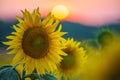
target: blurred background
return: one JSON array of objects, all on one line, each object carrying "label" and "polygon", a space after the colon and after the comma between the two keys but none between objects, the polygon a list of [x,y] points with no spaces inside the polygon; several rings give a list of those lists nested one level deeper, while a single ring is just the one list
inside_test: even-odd
[{"label": "blurred background", "polygon": [[[63,27],[62,31],[68,32],[68,34],[64,36],[65,38],[72,37],[79,41],[81,41],[95,38],[100,29],[107,28],[119,34],[120,32],[120,0],[0,0],[0,64],[2,64],[9,63],[11,59],[12,56],[8,55],[4,55],[6,54],[6,50],[5,50],[7,46],[3,45],[2,42],[5,41],[6,41],[5,36],[10,35],[11,32],[14,31],[12,27],[14,24],[18,23],[16,19],[16,16],[23,17],[21,10],[27,9],[28,11],[32,12],[35,8],[39,7],[40,12],[43,19],[45,18],[48,13],[52,11],[53,8],[57,5],[63,5],[68,9],[69,13],[67,17],[61,20],[61,25],[62,23]],[[1,61],[4,60],[4,62]]]}]

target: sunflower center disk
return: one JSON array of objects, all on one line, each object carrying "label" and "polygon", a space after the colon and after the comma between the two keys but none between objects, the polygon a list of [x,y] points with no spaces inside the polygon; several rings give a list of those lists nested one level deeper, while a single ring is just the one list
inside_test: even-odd
[{"label": "sunflower center disk", "polygon": [[31,29],[27,29],[24,34],[23,36],[22,43],[22,47],[25,54],[33,58],[37,59],[42,58],[47,55],[49,47],[49,43],[48,36],[45,30],[44,30],[40,28],[29,28]]},{"label": "sunflower center disk", "polygon": [[75,59],[74,61],[74,55],[73,55],[69,53],[70,54],[66,53],[69,54],[67,56],[63,56],[63,60],[61,62],[61,66],[59,67],[66,69],[70,68],[74,63]]},{"label": "sunflower center disk", "polygon": [[39,37],[38,37],[32,42],[32,46],[35,48],[38,48],[43,46],[44,44],[43,38]]}]

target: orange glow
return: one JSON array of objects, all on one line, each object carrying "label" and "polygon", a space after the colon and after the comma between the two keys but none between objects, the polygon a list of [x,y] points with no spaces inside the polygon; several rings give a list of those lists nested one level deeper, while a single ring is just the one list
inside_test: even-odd
[{"label": "orange glow", "polygon": [[[28,9],[26,10],[33,11],[33,9],[37,8],[38,7],[40,8],[41,16],[44,17],[50,12],[51,12],[52,9],[55,5],[62,4],[68,7],[69,12],[69,16],[63,20],[66,20],[74,22],[78,22],[84,24],[103,24],[112,22],[116,22],[115,21],[120,19],[120,0],[1,0],[0,3],[0,20],[4,20],[15,19],[16,15],[22,17],[22,12],[21,14],[20,10]],[[14,1],[14,5],[13,3]]]},{"label": "orange glow", "polygon": [[65,18],[69,15],[69,11],[67,7],[63,5],[59,5],[55,6],[52,10],[52,13],[56,19],[60,19],[61,20]]}]

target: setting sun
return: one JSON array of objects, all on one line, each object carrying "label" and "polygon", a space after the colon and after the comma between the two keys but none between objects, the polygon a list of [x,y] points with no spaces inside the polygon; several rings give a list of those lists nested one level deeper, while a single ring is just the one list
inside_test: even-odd
[{"label": "setting sun", "polygon": [[64,19],[69,15],[69,11],[67,7],[63,5],[59,5],[55,6],[52,10],[52,16],[53,14],[56,19],[60,19],[60,20]]}]

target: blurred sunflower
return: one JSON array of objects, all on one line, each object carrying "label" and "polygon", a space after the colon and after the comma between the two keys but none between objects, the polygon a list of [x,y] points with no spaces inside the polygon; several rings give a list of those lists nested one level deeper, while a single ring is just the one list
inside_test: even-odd
[{"label": "blurred sunflower", "polygon": [[16,54],[14,58],[13,59],[13,64],[15,64],[22,61],[25,63],[24,67],[27,74],[29,74],[33,72],[34,71],[38,73],[39,74],[44,74],[47,70],[47,72],[51,72],[58,68],[56,66],[62,59],[61,54],[62,56],[66,55],[61,49],[65,47],[60,45],[60,40],[63,40],[62,36],[67,33],[65,32],[60,32],[62,28],[61,24],[57,30],[56,29],[56,28],[59,23],[59,21],[55,21],[53,15],[52,17],[51,13],[42,21],[41,22],[41,17],[39,12],[39,8],[37,8],[31,13],[26,10],[22,12],[24,16],[24,19],[17,17],[17,19],[19,22],[18,24],[14,25],[13,26],[16,32],[13,32],[11,33],[12,35],[5,37],[11,41],[5,42],[3,42],[4,44],[9,46],[7,49],[12,51],[7,52],[9,53],[7,54]]},{"label": "blurred sunflower", "polygon": [[[114,41],[110,41],[112,42],[107,46],[103,48],[103,49],[98,52],[101,54],[92,56],[89,57],[93,60],[90,61],[91,60],[87,60],[89,61],[86,69],[86,71],[87,75],[84,76],[88,78],[83,80],[120,80],[120,61],[119,63],[120,59],[120,38],[118,36],[114,38]],[[89,66],[89,69],[87,69],[88,68]]]},{"label": "blurred sunflower", "polygon": [[97,40],[101,47],[102,48],[106,47],[107,46],[113,41],[114,41],[115,33],[109,29],[101,29],[98,34],[97,36]]},{"label": "blurred sunflower", "polygon": [[82,67],[84,62],[86,61],[85,52],[83,48],[84,47],[80,47],[80,42],[78,42],[74,41],[73,37],[72,39],[69,39],[63,42],[64,45],[65,43],[66,48],[62,49],[67,55],[68,56],[63,56],[62,55],[63,59],[60,63],[58,67],[58,71],[56,71],[56,74],[55,74],[59,80],[61,80],[61,78],[64,78],[65,80],[70,79],[72,80],[73,78],[79,75],[80,75],[80,71],[83,69],[81,69]]},{"label": "blurred sunflower", "polygon": [[106,62],[106,64],[104,68],[103,66],[103,70],[102,73],[103,71],[105,72],[100,74],[102,75],[99,77],[103,78],[100,80],[120,80],[120,61],[119,63],[120,59],[120,44],[119,40],[120,42],[120,37],[119,36],[116,38],[115,39],[112,43],[111,41],[111,44],[102,50],[101,53],[105,55],[103,56]]}]

